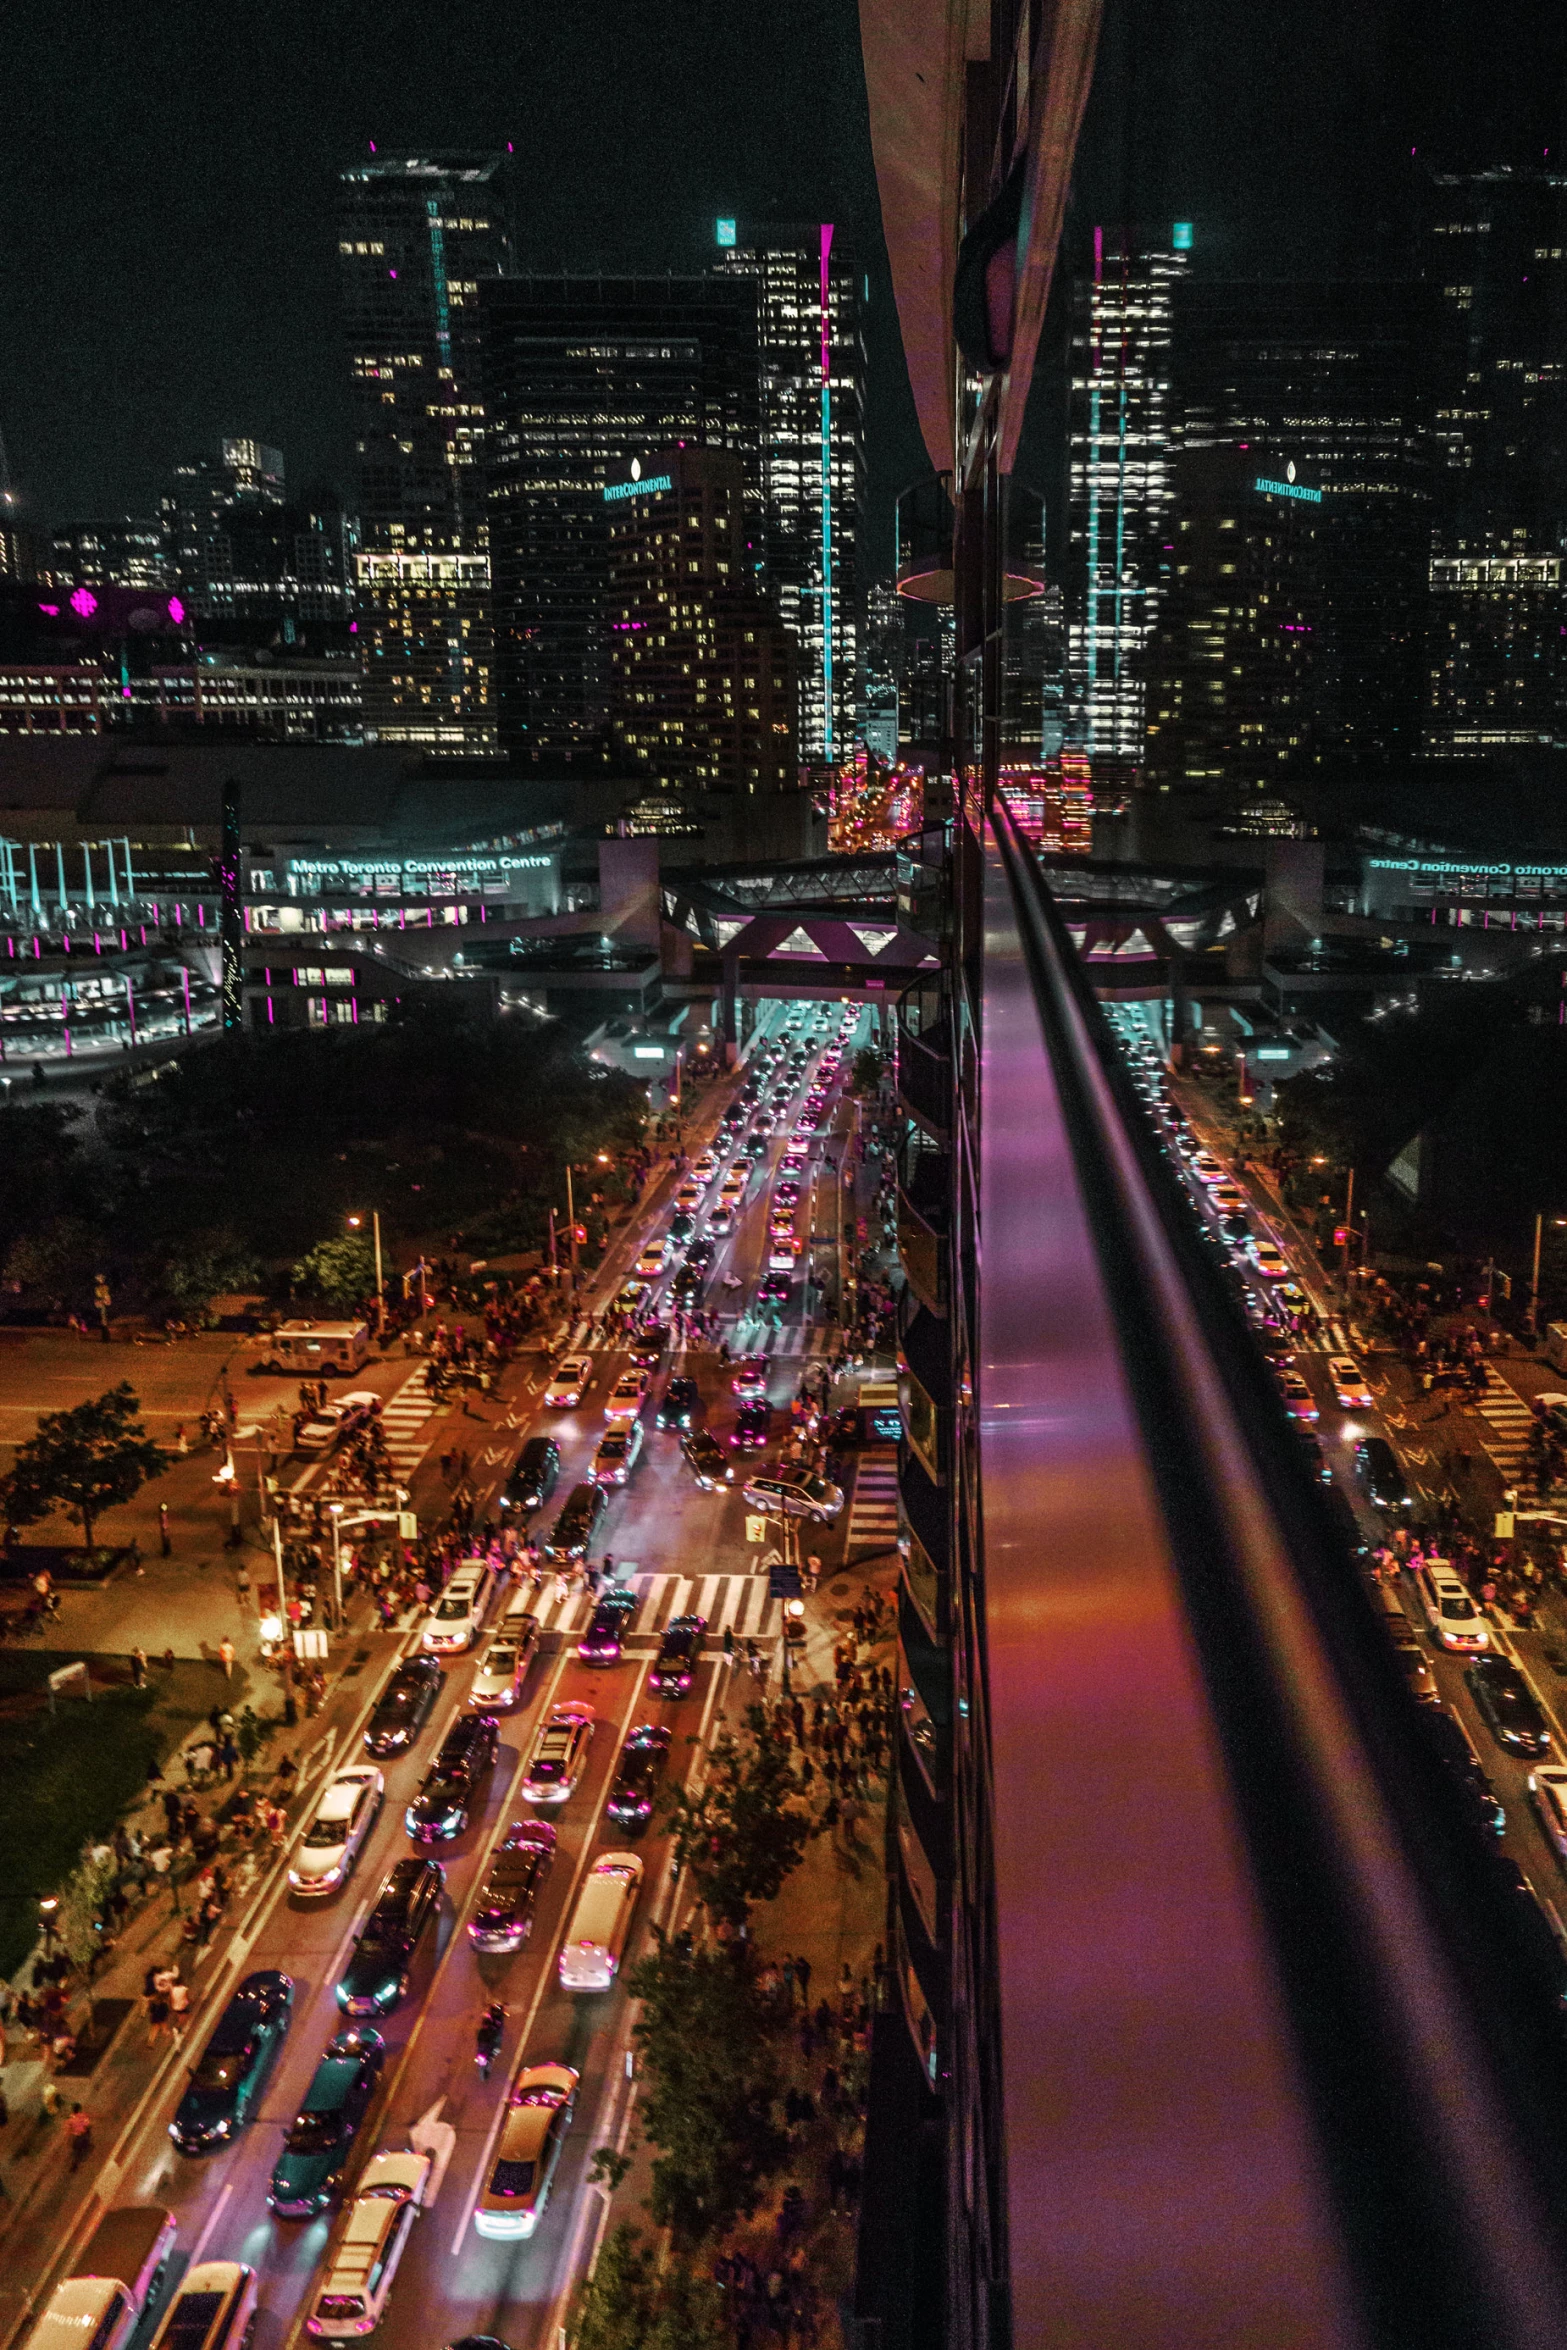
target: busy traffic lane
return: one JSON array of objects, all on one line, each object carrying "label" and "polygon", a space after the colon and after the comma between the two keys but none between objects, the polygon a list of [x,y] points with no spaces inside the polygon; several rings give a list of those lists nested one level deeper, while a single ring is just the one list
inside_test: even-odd
[{"label": "busy traffic lane", "polygon": [[[682,1738],[707,1725],[722,1668],[708,1659],[688,1697],[674,1704],[648,1696],[646,1658],[604,1672],[569,1666],[557,1702],[584,1696],[600,1710],[604,1763],[565,1808],[561,1841],[579,1804],[575,1868],[559,1856],[533,1932],[540,1959],[528,1970],[513,1968],[501,1991],[512,2007],[504,2062],[484,2084],[473,2069],[471,2039],[440,2063],[433,2049],[398,2096],[390,2120],[404,2130],[442,2094],[450,2095],[441,2117],[457,2126],[458,2144],[436,2213],[418,2233],[381,2335],[396,2350],[426,2350],[437,2311],[446,2341],[473,2333],[496,2335],[518,2350],[543,2342],[549,2313],[565,2283],[564,2267],[572,2244],[580,2190],[603,2131],[605,2102],[618,2084],[617,2057],[625,2042],[627,1998],[620,1979],[609,1992],[578,1996],[560,1988],[556,1958],[586,1870],[599,1851],[630,1849],[641,1854],[644,1872],[621,1976],[644,1950],[663,1887],[670,1848],[662,1830],[635,1839],[602,1816],[621,1748],[631,1728],[647,1720],[671,1728],[671,1768],[683,1774],[692,1764]],[[563,2062],[580,2073],[576,2114],[548,2206],[532,2238],[502,2242],[479,2236],[471,2221],[503,2115],[507,2085],[520,2062]],[[455,2097],[444,2088],[453,2066],[466,2077]],[[519,1995],[529,2003],[519,2019]]]},{"label": "busy traffic lane", "polygon": [[[1427,1510],[1435,1499],[1418,1474],[1426,1456],[1417,1449],[1414,1461],[1383,1409],[1391,1399],[1386,1378],[1365,1373],[1320,1289],[1296,1234],[1252,1180],[1226,1165],[1221,1140],[1199,1133],[1206,1170],[1176,1146],[1177,1127],[1168,1107],[1149,1102],[1195,1208],[1214,1236],[1228,1246],[1236,1235],[1225,1229],[1220,1178],[1243,1196],[1248,1226],[1278,1247],[1288,1273],[1310,1302],[1320,1335],[1291,1327],[1287,1360],[1316,1416],[1308,1423],[1301,1391],[1285,1405],[1316,1436],[1321,1459],[1351,1513],[1366,1553],[1383,1549],[1392,1531],[1366,1491],[1356,1451],[1362,1438],[1376,1435],[1393,1444],[1411,1489]],[[1529,1790],[1530,1763],[1508,1752],[1491,1733],[1465,1676],[1466,1660],[1451,1654],[1427,1621],[1414,1578],[1408,1571],[1389,1571],[1399,1607],[1427,1661],[1430,1684],[1445,1711],[1458,1723],[1506,1817],[1496,1849],[1515,1863],[1546,1910],[1567,1964],[1567,1875],[1557,1848],[1541,1827]],[[1554,1697],[1519,1659],[1550,1720],[1554,1757],[1567,1756],[1567,1736],[1554,1708]],[[1350,1408],[1341,1402],[1334,1362],[1357,1374],[1369,1403]],[[1506,1656],[1513,1646],[1494,1618],[1489,1635],[1493,1650]]]},{"label": "busy traffic lane", "polygon": [[[504,1726],[498,1760],[468,1830],[440,1852],[448,1881],[436,1936],[417,1952],[406,1997],[377,2027],[388,2045],[382,2088],[359,2135],[347,2183],[378,2144],[403,2142],[409,2125],[439,2100],[459,2139],[441,2196],[436,2235],[476,2186],[477,2168],[506,2081],[518,2060],[529,2004],[545,1993],[544,2028],[559,2036],[573,2003],[553,1991],[554,1960],[580,1873],[603,1843],[600,1817],[632,1718],[695,1723],[714,1687],[715,1666],[705,1666],[697,1691],[677,1706],[645,1702],[646,1654],[618,1668],[591,1670],[563,1643],[535,1669],[524,1710]],[[336,1901],[306,1902],[285,1894],[271,1905],[228,1983],[253,1970],[277,1966],[294,1979],[294,2007],[289,2033],[253,2120],[235,2144],[201,2161],[178,2154],[165,2133],[186,2081],[183,2064],[147,2115],[119,2186],[121,2194],[165,2202],[177,2213],[181,2241],[252,2262],[268,2281],[256,2350],[272,2350],[296,2328],[329,2234],[333,2215],[303,2223],[276,2219],[265,2206],[269,2177],[324,2047],[343,2024],[335,1984],[385,1871],[410,1847],[402,1814],[447,1729],[463,1710],[472,1659],[450,1668],[442,1698],[413,1753],[386,1765],[386,1804],[353,1879]],[[463,1921],[508,1821],[531,1810],[516,1795],[521,1760],[550,1705],[583,1698],[600,1717],[582,1782],[553,1818],[560,1840],[528,1943],[511,1957],[473,1951]],[[488,2084],[473,2067],[475,2021],[487,2000],[497,1996],[512,2008],[505,2046]],[[464,2288],[490,2289],[499,2248],[486,2246],[476,2275],[472,2247],[463,2267]],[[574,2027],[579,2053],[603,2017],[605,2001],[586,2001]],[[603,2065],[584,2065],[582,2114],[589,2114]],[[187,2065],[198,2056],[214,2016],[206,2016],[184,2050]],[[657,1878],[665,1840],[647,1838],[649,1884]],[[533,2248],[545,2257],[551,2242],[548,2218]]]}]

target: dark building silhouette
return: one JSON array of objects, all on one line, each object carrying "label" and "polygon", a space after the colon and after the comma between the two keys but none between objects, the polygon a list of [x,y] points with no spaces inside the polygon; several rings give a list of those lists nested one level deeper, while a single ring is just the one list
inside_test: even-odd
[{"label": "dark building silhouette", "polygon": [[1424,692],[1426,601],[1433,508],[1428,392],[1434,313],[1428,288],[1406,282],[1275,283],[1187,283],[1177,303],[1171,367],[1179,439],[1163,554],[1166,570],[1148,699],[1148,781],[1164,789],[1218,786],[1231,795],[1255,794],[1333,752],[1365,757],[1401,756],[1418,742]]},{"label": "dark building silhouette", "polygon": [[[499,738],[514,758],[550,765],[600,765],[608,755],[616,684],[610,657],[611,529],[635,464],[647,475],[660,454],[692,445],[728,450],[745,462],[748,484],[758,481],[759,379],[755,288],[742,279],[521,276],[488,283],[482,293],[488,438],[489,536],[496,610]],[[748,545],[743,560],[754,566],[760,551]]]},{"label": "dark building silhouette", "polygon": [[795,673],[792,641],[751,575],[747,559],[745,466],[731,451],[689,447],[663,452],[623,483],[609,503],[609,653],[612,694],[611,740],[619,764],[677,802],[702,793],[761,798],[796,784]]}]

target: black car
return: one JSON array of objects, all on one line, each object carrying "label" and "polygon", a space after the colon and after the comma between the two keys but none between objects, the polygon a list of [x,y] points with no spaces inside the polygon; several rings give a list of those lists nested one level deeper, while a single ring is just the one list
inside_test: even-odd
[{"label": "black car", "polygon": [[1315,1429],[1297,1422],[1291,1423],[1303,1453],[1314,1475],[1325,1484],[1331,1481],[1332,1471],[1322,1439]]},{"label": "black car", "polygon": [[1534,1758],[1550,1751],[1551,1733],[1541,1708],[1519,1669],[1508,1659],[1497,1654],[1476,1657],[1465,1669],[1465,1679],[1478,1709],[1499,1744],[1508,1751]]},{"label": "black car", "polygon": [[669,1228],[669,1237],[677,1247],[683,1247],[691,1238],[695,1230],[695,1219],[688,1211],[678,1210],[671,1218]]},{"label": "black car", "polygon": [[476,1949],[486,1952],[509,1952],[521,1946],[530,1933],[535,1902],[553,1864],[557,1835],[553,1825],[526,1819],[513,1823],[493,1858],[467,1929]]},{"label": "black car", "polygon": [[545,1555],[552,1560],[576,1560],[585,1556],[608,1509],[607,1495],[601,1486],[583,1482],[573,1488],[544,1546]]},{"label": "black car", "polygon": [[502,1509],[524,1514],[539,1508],[555,1491],[560,1465],[559,1447],[551,1437],[535,1435],[523,1446],[501,1491],[500,1504]]},{"label": "black car", "polygon": [[700,1389],[695,1379],[685,1375],[676,1375],[669,1380],[656,1411],[655,1424],[660,1429],[690,1429],[700,1409]]},{"label": "black car", "polygon": [[367,1752],[379,1759],[401,1754],[411,1748],[430,1713],[443,1684],[444,1674],[433,1658],[421,1655],[407,1659],[397,1667],[376,1705],[363,1738]]},{"label": "black car", "polygon": [[632,1340],[629,1349],[629,1360],[638,1367],[651,1370],[657,1369],[667,1348],[669,1333],[664,1324],[654,1324]]},{"label": "black car", "polygon": [[338,2033],[327,2046],[296,2117],[285,2136],[283,2151],[273,2171],[268,2190],[268,2205],[281,2217],[312,2217],[327,2207],[336,2195],[352,2145],[372,2099],[384,2062],[385,2044],[380,2035],[368,2026],[351,2026]]},{"label": "black car", "polygon": [[654,1791],[671,1743],[671,1731],[666,1727],[647,1724],[635,1728],[626,1741],[606,1807],[608,1816],[622,1829],[634,1833],[643,1829],[652,1815]]},{"label": "black car", "polygon": [[350,2015],[385,2015],[406,1991],[409,1971],[417,1946],[438,1915],[445,1876],[440,1864],[428,1858],[406,1857],[394,1864],[361,1931],[335,1992],[338,2007]]},{"label": "black car", "polygon": [[638,1604],[636,1594],[625,1590],[613,1590],[604,1594],[597,1600],[590,1621],[580,1637],[577,1652],[580,1659],[591,1664],[608,1664],[620,1661],[625,1636]]},{"label": "black car", "polygon": [[1390,1443],[1380,1436],[1367,1436],[1356,1444],[1354,1454],[1356,1468],[1373,1506],[1397,1517],[1412,1509],[1413,1498],[1402,1468]]},{"label": "black car", "polygon": [[1481,1830],[1499,1836],[1505,1832],[1506,1818],[1504,1807],[1495,1794],[1461,1725],[1444,1709],[1422,1705],[1418,1715],[1421,1733],[1435,1753],[1440,1765],[1458,1785],[1465,1799],[1465,1806]]},{"label": "black car", "polygon": [[184,2154],[202,2154],[232,2140],[253,2112],[288,2029],[294,1986],[288,1974],[264,1969],[246,1977],[231,1996],[190,2076],[190,2083],[169,2126],[169,2135]]},{"label": "black car", "polygon": [[405,1824],[408,1835],[417,1842],[428,1843],[450,1839],[465,1831],[481,1781],[494,1763],[499,1743],[499,1723],[493,1715],[469,1714],[453,1724],[414,1800],[406,1807]]},{"label": "black car", "polygon": [[789,1299],[792,1287],[792,1276],[783,1272],[772,1272],[763,1277],[758,1289],[758,1303],[764,1307],[782,1308]]},{"label": "black car", "polygon": [[1567,1967],[1561,1946],[1532,1883],[1514,1860],[1500,1851],[1493,1856],[1515,1919],[1515,1933],[1523,1946],[1527,1971],[1536,1981],[1543,1996],[1559,2010],[1567,2007]]},{"label": "black car", "polygon": [[735,1427],[730,1436],[731,1448],[753,1450],[764,1448],[769,1440],[771,1429],[771,1405],[765,1400],[760,1398],[741,1404],[737,1413]]},{"label": "black car", "polygon": [[678,1305],[690,1306],[701,1296],[706,1276],[706,1267],[696,1262],[693,1253],[680,1268],[671,1284],[671,1297]]},{"label": "black car", "polygon": [[699,1486],[705,1489],[734,1483],[734,1466],[718,1442],[706,1428],[695,1428],[682,1438],[681,1451]]},{"label": "black car", "polygon": [[678,1697],[687,1693],[692,1685],[696,1664],[701,1654],[707,1620],[697,1615],[683,1615],[672,1619],[665,1627],[659,1652],[649,1675],[649,1690],[664,1697]]}]

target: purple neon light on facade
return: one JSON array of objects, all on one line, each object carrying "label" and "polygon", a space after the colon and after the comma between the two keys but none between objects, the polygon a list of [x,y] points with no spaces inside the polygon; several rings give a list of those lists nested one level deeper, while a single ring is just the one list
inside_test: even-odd
[{"label": "purple neon light on facade", "polygon": [[73,591],[69,599],[71,609],[84,619],[90,618],[98,609],[98,599],[89,588],[82,586]]},{"label": "purple neon light on facade", "polygon": [[186,617],[186,609],[178,595],[169,597],[167,608],[168,616],[176,626],[182,625]]},{"label": "purple neon light on facade", "polygon": [[55,617],[59,616],[60,608],[58,604],[40,603],[38,607],[39,611],[46,616]]}]

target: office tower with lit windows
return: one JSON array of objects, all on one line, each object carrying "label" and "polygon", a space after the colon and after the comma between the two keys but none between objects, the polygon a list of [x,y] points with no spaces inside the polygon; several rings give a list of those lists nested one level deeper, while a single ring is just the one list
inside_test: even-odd
[{"label": "office tower with lit windows", "polygon": [[356,563],[367,737],[453,750],[489,748],[496,737],[489,557],[481,465],[484,412],[480,379],[479,290],[510,264],[502,156],[483,152],[371,155],[338,176],[338,253],[357,451],[361,538]]},{"label": "office tower with lit windows", "polygon": [[811,765],[846,758],[853,751],[859,698],[861,512],[864,494],[865,354],[862,319],[864,283],[849,237],[837,224],[746,225],[723,219],[717,223],[717,271],[756,288],[761,367],[761,482],[766,579],[798,648],[800,756]]},{"label": "office tower with lit windows", "polygon": [[1430,289],[1414,281],[1191,281],[1180,293],[1170,362],[1179,443],[1160,550],[1165,570],[1148,699],[1147,779],[1164,789],[1209,788],[1246,799],[1331,756],[1380,759],[1409,755],[1420,743],[1433,497],[1429,418],[1430,354],[1438,327]]},{"label": "office tower with lit windows", "polygon": [[893,582],[874,582],[866,592],[860,670],[860,711],[856,730],[870,752],[887,764],[894,764],[898,758],[899,689],[904,663],[904,630],[903,603]]},{"label": "office tower with lit windows", "polygon": [[613,748],[618,766],[646,777],[657,814],[674,823],[703,794],[752,800],[796,787],[794,646],[767,599],[757,588],[748,560],[746,468],[738,454],[689,445],[654,454],[621,482],[608,484],[609,634]]},{"label": "office tower with lit windows", "polygon": [[177,586],[193,618],[220,618],[235,610],[236,583],[244,566],[236,543],[248,524],[269,523],[285,504],[284,458],[280,451],[246,437],[225,437],[217,455],[202,455],[177,465],[161,503],[164,567],[169,584]]},{"label": "office tower with lit windows", "polygon": [[[630,484],[673,450],[702,447],[730,452],[742,462],[748,489],[756,478],[759,423],[756,293],[749,283],[712,277],[515,276],[487,283],[482,294],[486,399],[489,550],[494,576],[499,740],[515,759],[554,770],[602,768],[615,753],[611,729],[620,684],[612,657],[612,527]],[[752,521],[742,513],[739,561],[755,586],[758,548]]]},{"label": "office tower with lit windows", "polygon": [[1134,230],[1094,228],[1092,269],[1074,287],[1070,382],[1067,599],[1070,729],[1100,774],[1135,781],[1145,754],[1147,658],[1161,594],[1159,550],[1169,498],[1172,437],[1170,357],[1174,312],[1191,245],[1190,225],[1180,222],[1157,238]]},{"label": "office tower with lit windows", "polygon": [[71,521],[56,527],[50,537],[49,566],[57,577],[94,585],[114,585],[139,589],[164,587],[170,575],[163,520],[159,517],[114,516],[105,519]]}]

